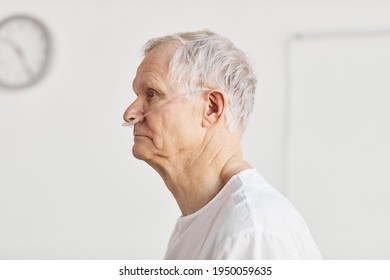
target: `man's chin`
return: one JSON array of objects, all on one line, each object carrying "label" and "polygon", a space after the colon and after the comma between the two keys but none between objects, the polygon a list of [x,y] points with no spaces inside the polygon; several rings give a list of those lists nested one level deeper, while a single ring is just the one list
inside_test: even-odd
[{"label": "man's chin", "polygon": [[134,145],[132,149],[132,153],[134,157],[140,160],[147,161],[148,157],[147,155],[150,154],[145,148],[146,147],[140,147],[139,145],[135,144]]},{"label": "man's chin", "polygon": [[141,152],[134,146],[133,145],[132,152],[133,156],[138,159],[141,160],[143,160],[143,157]]}]

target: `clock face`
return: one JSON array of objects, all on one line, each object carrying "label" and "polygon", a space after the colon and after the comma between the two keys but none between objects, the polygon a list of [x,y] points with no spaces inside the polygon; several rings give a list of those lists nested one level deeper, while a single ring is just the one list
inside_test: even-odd
[{"label": "clock face", "polygon": [[18,15],[7,18],[0,22],[0,86],[7,88],[23,88],[34,84],[40,80],[44,75],[48,67],[51,50],[51,42],[48,30],[40,21],[29,16],[22,15]]}]

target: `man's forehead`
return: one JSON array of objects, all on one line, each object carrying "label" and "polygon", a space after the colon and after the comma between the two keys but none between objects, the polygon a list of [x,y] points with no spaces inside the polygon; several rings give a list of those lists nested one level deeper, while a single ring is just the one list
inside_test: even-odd
[{"label": "man's forehead", "polygon": [[133,87],[135,91],[139,87],[143,87],[146,85],[150,86],[154,84],[156,85],[162,82],[164,82],[168,74],[169,68],[169,63],[171,58],[173,54],[174,48],[167,44],[157,46],[148,53],[144,58],[140,64],[137,69],[136,75],[133,81]]},{"label": "man's forehead", "polygon": [[141,82],[141,81],[153,79],[154,80],[164,77],[168,74],[169,66],[169,65],[164,63],[160,60],[156,59],[152,60],[145,60],[141,63],[137,69],[135,79],[134,77],[134,82]]},{"label": "man's forehead", "polygon": [[153,64],[164,65],[162,66],[168,67],[171,59],[176,49],[176,45],[172,43],[165,43],[156,46],[147,53],[144,58],[140,65],[145,64],[149,64],[147,63]]},{"label": "man's forehead", "polygon": [[140,90],[146,88],[154,88],[161,87],[163,83],[166,83],[166,75],[160,75],[157,73],[150,71],[144,71],[139,73],[138,73],[134,79],[132,84],[134,91]]},{"label": "man's forehead", "polygon": [[172,42],[168,42],[157,45],[146,54],[144,58],[141,62],[137,69],[136,75],[133,80],[132,86],[135,93],[137,94],[141,92],[147,88],[151,88],[157,90],[163,91],[167,91],[169,87],[169,83],[167,80],[169,73],[169,65],[172,57],[178,45]]}]

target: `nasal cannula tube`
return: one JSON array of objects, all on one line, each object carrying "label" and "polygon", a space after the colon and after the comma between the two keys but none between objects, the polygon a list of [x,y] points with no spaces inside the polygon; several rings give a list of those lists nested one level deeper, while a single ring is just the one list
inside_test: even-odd
[{"label": "nasal cannula tube", "polygon": [[[140,118],[144,118],[156,109],[152,110],[146,113],[139,117],[133,118],[131,118],[129,122],[126,122],[122,123],[122,126],[128,126],[130,127],[134,125],[139,122],[140,122]],[[179,98],[175,98],[168,102],[168,103],[172,102],[172,101],[177,99]]]},{"label": "nasal cannula tube", "polygon": [[[126,122],[122,123],[122,126],[132,126],[139,122],[140,121],[140,117],[135,118],[132,119],[128,122]],[[143,118],[149,114],[151,112],[149,112],[143,115],[142,114],[142,118]]]},{"label": "nasal cannula tube", "polygon": [[[139,122],[141,118],[144,118],[155,110],[157,109],[157,108],[155,109],[150,111],[146,113],[139,117],[133,118],[131,118],[129,122],[125,122],[121,124],[126,127],[126,126],[130,127],[134,125]],[[175,100],[179,99],[183,96],[179,96],[179,97],[174,98],[166,103],[159,106],[163,106],[168,104]]]},{"label": "nasal cannula tube", "polygon": [[[155,110],[152,110],[144,114],[140,117],[133,118],[128,122],[126,122],[122,123],[122,126],[128,126],[130,127],[134,125],[140,121],[140,118],[143,118],[150,114],[150,113],[154,111]],[[181,96],[174,98],[169,101],[163,105],[160,106],[162,106],[166,105],[170,103],[175,100],[182,98],[185,95],[181,95]],[[201,88],[200,91],[203,91],[208,90],[207,88]]]},{"label": "nasal cannula tube", "polygon": [[[126,122],[122,123],[122,126],[127,126],[131,127],[132,126],[139,122],[140,122],[140,118],[144,118],[151,113],[157,109],[157,108],[155,109],[150,111],[146,113],[139,117],[133,118],[128,122]],[[175,100],[179,99],[182,96],[175,98],[166,103],[162,105],[159,106],[162,106],[166,105],[168,104]]]},{"label": "nasal cannula tube", "polygon": [[135,118],[129,122],[126,122],[122,123],[122,126],[132,126],[139,122],[139,119],[137,118]]}]

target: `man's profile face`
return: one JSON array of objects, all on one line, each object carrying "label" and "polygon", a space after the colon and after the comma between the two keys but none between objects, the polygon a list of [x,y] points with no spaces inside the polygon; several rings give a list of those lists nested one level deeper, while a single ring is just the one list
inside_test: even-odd
[{"label": "man's profile face", "polygon": [[[170,158],[180,156],[184,153],[190,153],[193,148],[201,141],[201,109],[198,102],[194,101],[189,101],[183,97],[181,92],[171,88],[168,81],[168,69],[169,61],[173,53],[174,49],[173,45],[167,44],[157,46],[148,53],[138,68],[133,84],[134,90],[137,96],[136,100],[125,111],[124,118],[128,120],[133,117],[141,117],[141,121],[134,126],[134,140],[133,153],[135,157],[149,162],[156,162],[160,158]],[[147,114],[146,118],[142,118],[143,114]]]}]

